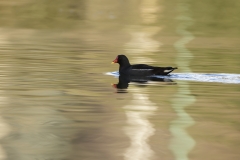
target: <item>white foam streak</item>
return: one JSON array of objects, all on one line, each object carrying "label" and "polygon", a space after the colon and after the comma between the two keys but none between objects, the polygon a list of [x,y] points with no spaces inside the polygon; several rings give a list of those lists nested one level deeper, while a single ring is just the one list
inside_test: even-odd
[{"label": "white foam streak", "polygon": [[[168,78],[174,80],[183,80],[190,81],[207,82],[226,83],[239,84],[240,82],[240,74],[236,74],[220,73],[173,73],[169,76],[164,78]],[[164,77],[162,76],[155,76],[157,77],[162,78]]]},{"label": "white foam streak", "polygon": [[[168,79],[177,80],[191,81],[204,82],[210,82],[223,83],[236,84],[240,84],[240,74],[236,74],[222,73],[172,73],[168,76],[152,76],[155,77]],[[109,75],[117,77],[119,76],[119,74],[116,70],[116,72],[109,72],[106,73],[104,74]]]}]

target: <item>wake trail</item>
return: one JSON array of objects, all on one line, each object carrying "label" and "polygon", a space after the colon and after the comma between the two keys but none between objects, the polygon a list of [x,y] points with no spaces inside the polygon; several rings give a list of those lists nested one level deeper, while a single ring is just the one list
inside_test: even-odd
[{"label": "wake trail", "polygon": [[[164,76],[160,76],[156,75],[152,77],[169,79],[176,80],[196,81],[199,82],[208,82],[225,83],[236,84],[240,84],[240,74],[236,74],[222,73],[171,73],[170,75]],[[119,75],[118,71],[114,71],[116,72],[108,72],[105,74],[110,75],[117,77],[119,76]]]}]

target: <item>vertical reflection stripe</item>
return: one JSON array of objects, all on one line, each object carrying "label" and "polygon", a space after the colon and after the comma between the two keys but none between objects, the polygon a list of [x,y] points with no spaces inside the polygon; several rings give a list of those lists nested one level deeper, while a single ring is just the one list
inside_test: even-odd
[{"label": "vertical reflection stripe", "polygon": [[[188,107],[195,102],[195,97],[191,95],[191,92],[188,83],[183,81],[178,81],[178,92],[172,100],[172,107],[177,114],[177,119],[172,121],[170,127],[170,131],[173,137],[172,138],[169,147],[171,151],[172,151],[174,155],[176,160],[188,160],[188,155],[189,153],[195,145],[195,140],[187,133],[186,129],[191,126],[195,123],[194,119],[184,110]],[[189,15],[188,11],[189,7],[186,2],[180,2],[178,7],[180,14],[176,19],[180,22],[177,27],[176,32],[182,36],[182,38],[174,44],[175,47],[178,53],[177,60],[177,64],[181,71],[186,72],[191,72],[189,65],[190,61],[193,56],[189,50],[187,49],[185,45],[195,38],[190,32],[186,30],[188,26],[192,24],[192,20]]]},{"label": "vertical reflection stripe", "polygon": [[135,89],[133,95],[134,97],[130,105],[123,107],[125,110],[128,125],[124,128],[125,133],[128,135],[131,141],[131,144],[124,154],[125,160],[146,160],[150,159],[153,155],[154,154],[149,145],[148,142],[149,137],[153,135],[155,131],[154,127],[148,120],[149,116],[153,115],[155,110],[157,110],[157,107],[152,102],[148,100],[148,96],[145,94],[140,94],[141,90]]},{"label": "vertical reflection stripe", "polygon": [[[157,106],[148,99],[148,94],[142,94],[144,89],[134,89],[133,92],[133,99],[130,104],[124,107],[127,119],[127,126],[123,129],[130,139],[130,146],[126,150],[124,154],[125,160],[150,160],[154,156],[154,152],[148,143],[148,139],[155,133],[154,125],[147,119],[152,116],[157,109]],[[153,52],[158,52],[161,46],[161,43],[153,39],[152,36],[159,32],[161,29],[158,24],[156,27],[152,24],[156,22],[158,14],[157,13],[159,8],[157,0],[142,0],[139,8],[141,19],[141,23],[149,25],[135,26],[128,26],[127,30],[128,30],[131,36],[131,40],[125,44],[125,52],[135,56],[131,63],[150,63],[154,62],[153,59],[147,57],[147,55],[153,54]]]}]

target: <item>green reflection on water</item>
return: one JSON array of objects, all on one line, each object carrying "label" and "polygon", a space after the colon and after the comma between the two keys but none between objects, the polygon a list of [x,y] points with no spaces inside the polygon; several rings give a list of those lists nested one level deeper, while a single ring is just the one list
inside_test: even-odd
[{"label": "green reflection on water", "polygon": [[[169,146],[175,156],[176,160],[188,160],[188,155],[195,145],[195,140],[187,133],[186,129],[191,126],[195,123],[194,119],[187,113],[185,109],[195,102],[195,97],[191,95],[191,91],[187,82],[178,82],[178,92],[175,97],[172,101],[172,106],[174,110],[177,114],[177,119],[172,121],[170,126],[170,130],[173,136],[171,140],[170,146]],[[188,13],[189,8],[187,2],[180,2],[178,7],[180,14],[177,19],[181,23],[177,27],[177,33],[183,37],[174,44],[174,45],[178,53],[177,62],[176,62],[180,69],[184,72],[191,73],[191,69],[189,67],[189,63],[193,56],[191,52],[186,48],[186,44],[195,38],[191,33],[186,30],[188,26],[192,23],[192,19],[190,17]]]}]

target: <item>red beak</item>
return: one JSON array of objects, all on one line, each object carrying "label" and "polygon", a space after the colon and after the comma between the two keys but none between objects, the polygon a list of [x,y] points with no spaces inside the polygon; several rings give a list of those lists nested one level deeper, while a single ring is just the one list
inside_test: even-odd
[{"label": "red beak", "polygon": [[112,84],[113,89],[114,88],[117,88],[117,84]]},{"label": "red beak", "polygon": [[118,57],[116,57],[116,59],[111,62],[113,63],[111,64],[118,63]]}]

